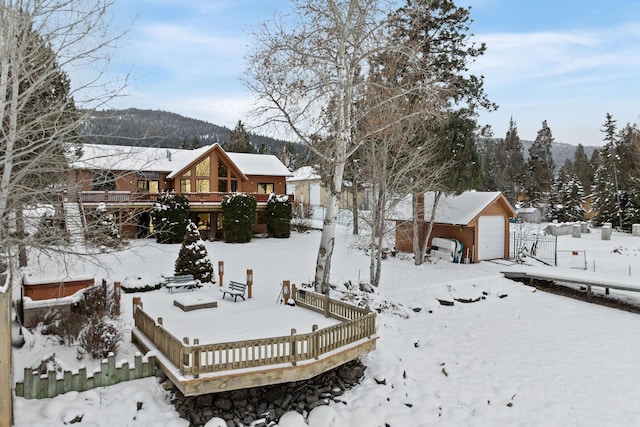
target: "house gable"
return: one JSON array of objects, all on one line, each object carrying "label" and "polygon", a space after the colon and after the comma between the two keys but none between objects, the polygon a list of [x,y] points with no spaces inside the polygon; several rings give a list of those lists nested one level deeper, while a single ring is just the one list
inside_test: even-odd
[{"label": "house gable", "polygon": [[224,150],[216,142],[211,147],[168,175],[167,179],[171,181],[170,186],[181,193],[200,192],[204,193],[211,192],[231,192],[240,190],[243,182],[250,180],[230,158]]}]

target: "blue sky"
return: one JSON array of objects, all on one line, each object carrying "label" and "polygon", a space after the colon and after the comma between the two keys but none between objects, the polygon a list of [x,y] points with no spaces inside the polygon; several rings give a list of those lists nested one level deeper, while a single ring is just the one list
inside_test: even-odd
[{"label": "blue sky", "polygon": [[[500,106],[496,112],[480,113],[479,124],[490,124],[498,137],[504,137],[511,116],[515,119],[521,139],[533,140],[545,119],[557,141],[573,144],[602,145],[601,127],[607,112],[611,113],[620,126],[640,122],[640,0],[540,0],[536,1],[502,0],[459,0],[459,6],[472,6],[472,30],[476,40],[487,43],[487,53],[472,66],[471,72],[485,76],[485,89],[491,99]],[[251,94],[240,81],[244,68],[244,54],[250,41],[249,30],[278,11],[284,11],[289,5],[288,0],[115,0],[113,25],[118,29],[131,28],[113,54],[110,71],[122,75],[129,72],[128,96],[115,99],[109,105],[114,108],[134,107],[166,110],[232,128],[239,119],[250,124]]]}]

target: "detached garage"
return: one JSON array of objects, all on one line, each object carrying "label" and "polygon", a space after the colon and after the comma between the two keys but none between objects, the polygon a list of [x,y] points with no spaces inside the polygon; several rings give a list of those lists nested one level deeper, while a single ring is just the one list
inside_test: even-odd
[{"label": "detached garage", "polygon": [[[431,247],[433,238],[447,238],[457,240],[463,244],[463,251],[462,258],[468,258],[473,262],[494,259],[507,259],[509,255],[509,219],[515,217],[516,213],[510,204],[501,192],[482,192],[468,191],[456,196],[441,196],[436,209],[434,225],[428,244]],[[411,214],[401,219],[396,219],[396,248],[401,251],[412,252],[412,225]],[[433,206],[435,193],[429,192],[418,198],[418,208],[424,212],[420,227],[420,232],[423,237],[426,233]]]}]

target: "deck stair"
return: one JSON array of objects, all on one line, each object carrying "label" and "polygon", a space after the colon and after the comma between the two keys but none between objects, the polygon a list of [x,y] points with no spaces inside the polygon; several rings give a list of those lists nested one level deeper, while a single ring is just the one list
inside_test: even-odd
[{"label": "deck stair", "polygon": [[66,200],[63,201],[63,206],[65,217],[65,223],[66,229],[69,235],[70,243],[73,244],[85,244],[85,230],[81,210],[78,202]]}]

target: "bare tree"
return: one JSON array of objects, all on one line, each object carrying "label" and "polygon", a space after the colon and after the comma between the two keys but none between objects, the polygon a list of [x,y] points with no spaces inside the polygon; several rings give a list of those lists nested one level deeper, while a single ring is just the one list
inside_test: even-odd
[{"label": "bare tree", "polygon": [[[106,0],[81,1],[73,0],[1,0],[0,7],[0,262],[7,269],[5,279],[0,284],[2,328],[7,327],[5,320],[10,318],[12,284],[18,280],[17,268],[26,261],[25,248],[40,245],[36,239],[25,232],[25,223],[29,223],[29,208],[34,208],[50,199],[54,193],[62,190],[67,163],[77,154],[79,139],[76,126],[84,118],[76,106],[77,101],[85,108],[100,105],[119,93],[102,78],[107,57],[104,50],[113,46],[120,36],[108,37],[109,30],[105,17],[111,2]],[[4,352],[10,344],[10,334],[3,329],[0,334],[4,338],[0,343],[3,353],[0,364],[0,396],[11,396],[10,364],[4,357]],[[3,398],[0,404],[0,423],[11,423],[11,402]],[[78,80],[72,85],[66,73],[81,70],[86,80]],[[88,69],[97,71],[89,76]]]},{"label": "bare tree", "polygon": [[446,99],[447,90],[434,82],[423,80],[422,85],[414,85],[410,79],[402,79],[409,69],[427,76],[429,70],[417,67],[419,54],[408,49],[400,51],[392,45],[386,51],[376,56],[371,63],[367,89],[362,102],[358,103],[356,110],[365,106],[365,115],[359,119],[356,136],[362,143],[359,153],[362,168],[361,177],[371,187],[372,208],[366,220],[371,229],[369,246],[370,260],[370,284],[379,286],[385,237],[393,227],[388,226],[390,213],[394,213],[397,205],[406,200],[406,196],[435,185],[446,170],[446,162],[438,163],[439,151],[439,142],[437,138],[424,138],[417,140],[415,135],[426,135],[422,128],[429,123],[436,121]]},{"label": "bare tree", "polygon": [[[294,19],[288,22],[282,17],[267,23],[254,33],[256,48],[248,57],[248,85],[259,97],[261,102],[256,112],[265,118],[265,124],[285,124],[293,133],[330,166],[329,197],[316,264],[315,287],[324,292],[328,291],[330,270],[340,198],[346,161],[359,147],[352,137],[354,121],[352,106],[362,89],[362,70],[370,56],[379,49],[382,25],[380,0],[294,0]],[[324,144],[321,152],[314,144],[314,137],[330,138],[331,144]]]}]

